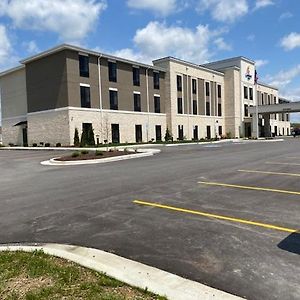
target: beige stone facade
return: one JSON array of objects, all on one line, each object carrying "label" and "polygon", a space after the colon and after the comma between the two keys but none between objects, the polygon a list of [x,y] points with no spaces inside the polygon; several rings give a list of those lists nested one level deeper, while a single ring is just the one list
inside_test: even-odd
[{"label": "beige stone facade", "polygon": [[[248,108],[257,105],[264,105],[278,102],[278,89],[262,84],[255,84],[255,66],[253,61],[240,57],[212,63],[202,66],[170,57],[155,60],[152,66],[68,45],[62,45],[22,61],[22,66],[0,74],[0,91],[2,106],[3,144],[29,145],[43,143],[73,145],[75,128],[81,133],[85,125],[92,125],[96,143],[113,142],[117,139],[119,143],[146,142],[164,139],[166,128],[170,130],[174,140],[211,138],[223,136],[239,137],[248,136],[255,130],[252,125],[252,117],[248,112]],[[288,114],[274,114],[269,121],[271,132],[280,135],[290,134],[290,126]],[[82,74],[80,62],[83,56],[87,62],[87,75]],[[112,79],[110,75],[112,64],[115,68],[116,78]],[[262,117],[258,123],[262,134],[261,127],[266,125]]]}]

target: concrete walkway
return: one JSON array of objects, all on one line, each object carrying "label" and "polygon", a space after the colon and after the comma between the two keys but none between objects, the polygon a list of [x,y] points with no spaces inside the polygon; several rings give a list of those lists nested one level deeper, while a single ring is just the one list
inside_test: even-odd
[{"label": "concrete walkway", "polygon": [[53,244],[46,244],[24,245],[18,244],[16,245],[4,245],[0,246],[0,251],[22,251],[31,252],[37,250],[43,250],[45,253],[70,260],[80,265],[105,274],[118,280],[126,283],[132,286],[147,290],[159,295],[165,296],[170,300],[237,300],[242,298],[224,292],[178,276],[122,257],[96,249],[69,245]]}]

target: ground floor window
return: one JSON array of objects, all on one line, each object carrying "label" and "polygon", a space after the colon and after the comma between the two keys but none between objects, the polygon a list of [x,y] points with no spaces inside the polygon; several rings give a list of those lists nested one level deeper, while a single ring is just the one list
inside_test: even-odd
[{"label": "ground floor window", "polygon": [[137,143],[141,143],[142,141],[142,125],[135,125],[135,129],[136,141]]},{"label": "ground floor window", "polygon": [[156,141],[161,141],[162,140],[161,129],[161,125],[156,125],[155,128],[156,137]]},{"label": "ground floor window", "polygon": [[184,136],[183,125],[178,125],[178,138],[179,140],[183,140]]},{"label": "ground floor window", "polygon": [[211,126],[207,126],[207,139],[211,139]]},{"label": "ground floor window", "polygon": [[222,126],[219,126],[218,131],[219,136],[222,136],[223,132],[222,131]]},{"label": "ground floor window", "polygon": [[194,140],[198,140],[199,139],[198,134],[198,126],[196,125],[194,126],[193,127],[193,138]]},{"label": "ground floor window", "polygon": [[119,125],[120,124],[111,124],[111,129],[112,139],[112,143],[116,143],[116,144],[120,143]]}]

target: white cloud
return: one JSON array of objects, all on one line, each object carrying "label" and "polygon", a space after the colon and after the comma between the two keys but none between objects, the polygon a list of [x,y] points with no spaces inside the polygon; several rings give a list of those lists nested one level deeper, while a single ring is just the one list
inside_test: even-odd
[{"label": "white cloud", "polygon": [[34,54],[40,52],[40,50],[35,41],[34,40],[27,42],[23,42],[23,46],[29,54]]},{"label": "white cloud", "polygon": [[218,21],[231,23],[235,21],[248,13],[248,9],[249,9],[247,1],[248,0],[198,0],[199,4],[198,7],[198,11],[201,12],[210,11],[211,14],[214,19]]},{"label": "white cloud", "polygon": [[176,11],[177,7],[177,0],[127,0],[127,4],[130,8],[146,10],[151,10],[162,15],[168,15]]},{"label": "white cloud", "polygon": [[270,62],[268,60],[264,60],[260,59],[262,60],[257,60],[255,61],[255,65],[258,69],[259,68],[263,66],[268,64]]},{"label": "white cloud", "polygon": [[293,50],[295,48],[300,47],[300,33],[293,32],[287,35],[282,38],[280,43],[283,48],[288,51],[289,50]]},{"label": "white cloud", "polygon": [[29,0],[31,1],[18,0],[4,1],[2,0],[1,7],[2,15],[5,15],[12,19],[14,26],[18,28],[34,30],[49,31],[57,33],[62,41],[77,41],[83,39],[94,27],[98,18],[103,10],[106,8],[106,3],[102,0]]},{"label": "white cloud", "polygon": [[264,8],[271,5],[274,5],[274,2],[271,0],[257,0],[255,6],[254,10],[261,9],[259,8]]},{"label": "white cloud", "polygon": [[294,15],[290,12],[284,12],[286,13],[282,13],[279,18],[280,21],[294,17],[292,16]]},{"label": "white cloud", "polygon": [[232,46],[225,42],[223,37],[221,37],[217,38],[214,42],[214,43],[217,47],[219,50],[230,51],[232,50]]},{"label": "white cloud", "polygon": [[[198,25],[194,30],[178,26],[168,26],[164,23],[156,22],[150,22],[147,26],[137,31],[134,37],[134,49],[126,48],[115,52],[114,54],[120,56],[135,60],[144,61],[149,63],[154,59],[172,55],[178,58],[191,61],[200,64],[208,61],[213,54],[213,48],[214,40],[220,37],[220,35],[225,31],[219,30],[210,30],[208,26]],[[227,44],[223,41],[224,45]]]},{"label": "white cloud", "polygon": [[270,84],[275,86],[279,88],[284,88],[290,84],[294,78],[295,78],[300,75],[300,64],[292,68],[287,70],[283,70],[279,72],[275,75],[271,76],[271,75],[266,76],[265,82],[266,81]]}]

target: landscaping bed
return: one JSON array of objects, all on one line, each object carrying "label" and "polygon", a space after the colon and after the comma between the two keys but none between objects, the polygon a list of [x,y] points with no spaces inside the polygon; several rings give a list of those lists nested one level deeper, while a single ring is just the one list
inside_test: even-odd
[{"label": "landscaping bed", "polygon": [[150,300],[166,300],[166,297],[157,296],[144,290],[134,288],[100,273],[84,268],[72,262],[45,254],[41,251],[36,251],[31,253],[21,252],[8,252],[0,252],[0,299],[7,300],[11,300],[24,299],[28,300],[59,299],[71,300],[83,299],[122,300],[128,299],[139,300],[145,299]]},{"label": "landscaping bed", "polygon": [[117,150],[101,151],[100,150],[94,151],[90,151],[84,150],[80,152],[78,151],[74,152],[70,155],[64,156],[57,158],[54,159],[57,161],[74,161],[87,160],[100,159],[112,157],[122,156],[135,154],[137,152],[121,151]]}]

